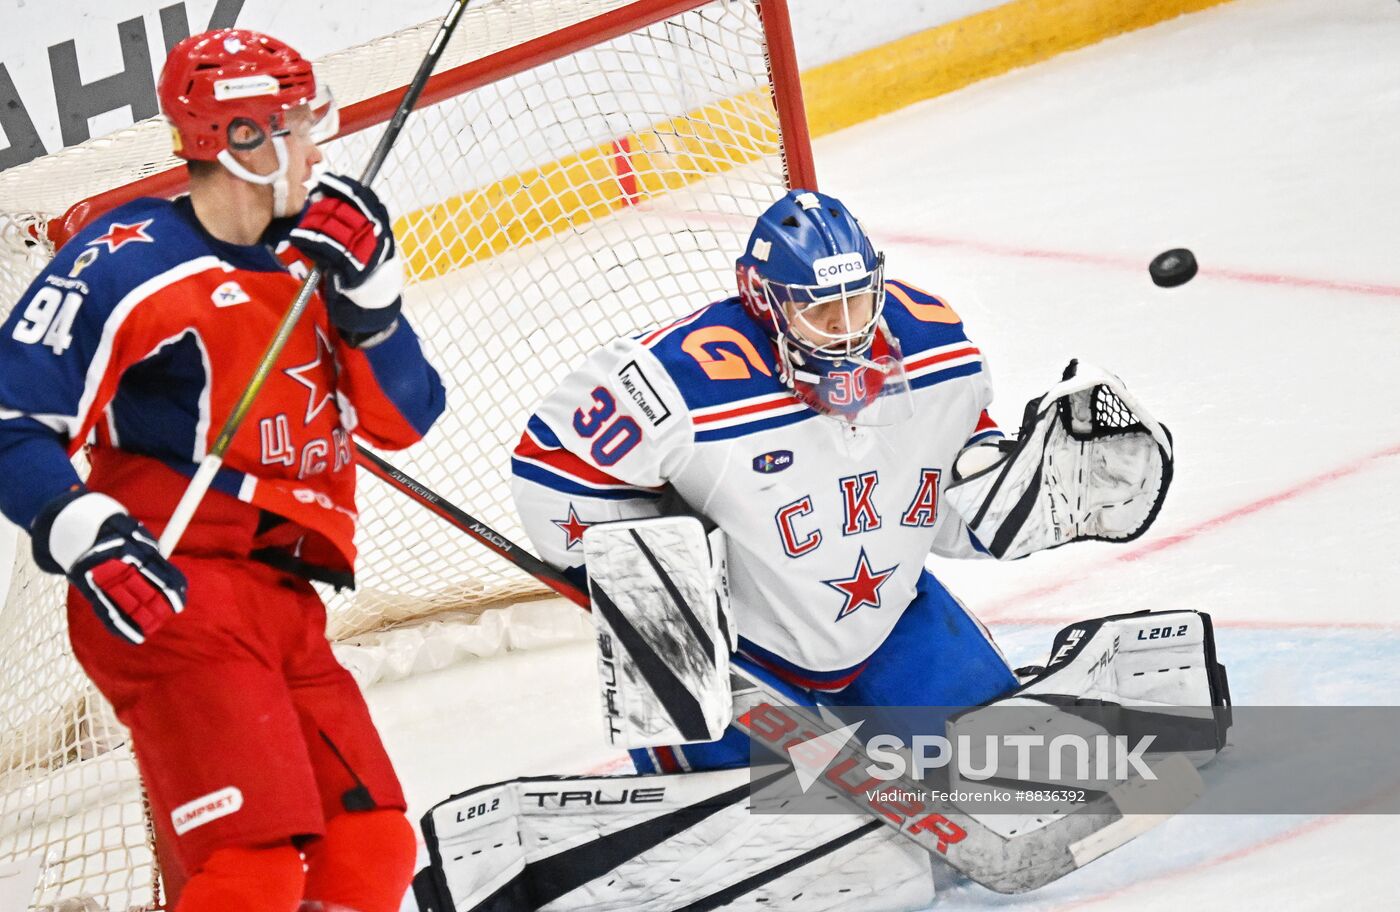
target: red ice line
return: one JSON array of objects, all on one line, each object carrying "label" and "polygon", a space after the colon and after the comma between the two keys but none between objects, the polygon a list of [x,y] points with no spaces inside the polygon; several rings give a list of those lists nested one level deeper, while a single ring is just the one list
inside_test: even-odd
[{"label": "red ice line", "polygon": [[[876,227],[874,234],[879,241],[926,247],[960,247],[995,256],[1077,263],[1135,271],[1145,271],[1145,260],[1130,257],[1016,246],[973,240],[903,232]],[[1315,289],[1389,298],[1400,298],[1400,286],[1217,267],[1201,267],[1199,275],[1238,282]],[[652,214],[661,216],[741,225],[750,223],[747,217],[726,213],[689,211],[675,214],[659,211]]]},{"label": "red ice line", "polygon": [[1247,857],[1263,850],[1324,829],[1355,815],[1367,814],[1395,796],[1398,789],[1391,787],[1340,812],[1311,818],[1290,829],[1224,854],[1211,857],[1179,869],[1166,871],[1095,896],[1073,901],[1053,907],[1053,912],[1066,912],[1099,904],[1147,886],[1184,877]]},{"label": "red ice line", "polygon": [[[1379,460],[1400,454],[1400,444],[1396,444],[1293,486],[1220,515],[1175,534],[1152,541],[1089,568],[1077,576],[1037,587],[996,602],[977,612],[979,618],[1006,623],[1070,623],[1077,618],[1052,619],[1042,615],[1032,618],[1007,614],[1022,603],[1060,592],[1091,574],[1123,562],[1131,562],[1192,539],[1218,527],[1289,500],[1320,486],[1366,469]],[[1042,249],[877,229],[875,234],[883,240],[917,246],[960,247],[1000,256],[1082,263],[1113,268],[1142,269],[1142,262],[1127,257]],[[1200,274],[1237,281],[1329,290],[1400,299],[1400,286],[1344,281],[1219,268],[1203,269]],[[1400,629],[1400,623],[1328,621],[1223,621],[1217,621],[1218,626],[1267,629],[1304,628]],[[747,220],[734,214],[687,212],[683,217],[737,224]]]},{"label": "red ice line", "polygon": [[[1393,444],[1365,456],[1307,479],[1283,490],[1235,508],[1170,535],[1155,539],[1085,568],[1074,575],[1015,594],[992,603],[977,612],[982,621],[994,620],[1000,623],[1027,622],[1028,618],[1015,618],[1007,613],[1029,602],[1057,593],[1099,573],[1123,563],[1131,563],[1189,541],[1221,527],[1365,470],[1390,457],[1400,456],[1400,444]],[[1216,622],[1221,626],[1274,628],[1303,627],[1382,629],[1400,629],[1400,624],[1381,622],[1349,622],[1329,620],[1322,622],[1276,621],[1223,621]],[[1041,616],[1034,621],[1043,622],[1049,619]]]},{"label": "red ice line", "polygon": [[[1137,271],[1144,269],[1144,262],[1130,257],[1024,247],[920,234],[908,234],[876,230],[880,240],[917,246],[960,247],[998,256],[1078,263]],[[1309,277],[1215,267],[1201,267],[1199,275],[1234,281],[1335,291],[1383,297],[1400,298],[1400,286]]]}]

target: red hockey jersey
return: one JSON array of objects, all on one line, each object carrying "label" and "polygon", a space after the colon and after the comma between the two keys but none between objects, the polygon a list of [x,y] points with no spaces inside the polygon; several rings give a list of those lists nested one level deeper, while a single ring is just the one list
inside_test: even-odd
[{"label": "red hockey jersey", "polygon": [[[132,202],[98,219],[63,248],[19,301],[0,331],[0,509],[26,529],[42,506],[77,480],[55,441],[72,454],[91,440],[92,487],[110,493],[143,519],[142,498],[159,490],[163,502],[176,472],[190,477],[242,392],[311,265],[270,230],[265,243],[246,247],[220,242],[200,227],[187,198],[171,202],[149,198]],[[373,349],[359,350],[341,341],[319,293],[312,298],[227,455],[212,488],[286,521],[270,540],[310,565],[347,577],[354,563],[355,481],[353,434],[380,448],[399,449],[418,440],[443,409],[443,388],[407,321]]]}]

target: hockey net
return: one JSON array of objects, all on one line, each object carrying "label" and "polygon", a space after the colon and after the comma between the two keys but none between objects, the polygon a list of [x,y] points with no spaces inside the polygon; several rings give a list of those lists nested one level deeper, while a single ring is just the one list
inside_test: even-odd
[{"label": "hockey net", "polygon": [[[509,456],[531,409],[584,354],[603,343],[731,293],[734,260],[756,215],[787,187],[812,182],[810,157],[784,0],[486,0],[470,7],[375,185],[393,211],[410,278],[405,307],[448,387],[448,412],[423,443],[391,460],[516,541],[523,535],[509,500]],[[27,862],[43,867],[35,907],[123,909],[157,907],[161,896],[127,735],[77,667],[68,650],[59,582],[36,571],[23,536],[0,623],[0,864]],[[353,594],[329,594],[331,639],[342,645],[422,618],[464,617],[543,593],[532,580],[374,478],[362,476],[359,589]],[[0,298],[13,303],[58,244],[94,215],[135,196],[178,194],[184,182],[164,125],[153,120],[0,174]],[[334,169],[358,174],[435,33],[436,21],[318,60],[317,71],[342,106],[342,136],[326,147]]]}]

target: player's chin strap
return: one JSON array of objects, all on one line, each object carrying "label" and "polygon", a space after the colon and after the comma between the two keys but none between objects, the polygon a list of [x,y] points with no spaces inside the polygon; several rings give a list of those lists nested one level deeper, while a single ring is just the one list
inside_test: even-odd
[{"label": "player's chin strap", "polygon": [[[271,140],[278,164],[274,172],[264,175],[251,171],[236,160],[228,148],[218,152],[217,160],[237,178],[259,186],[271,186],[273,191],[273,218],[284,218],[297,214],[297,210],[290,206],[290,184],[288,172],[290,158],[284,131],[273,130],[262,134]],[[319,112],[311,129],[311,140],[318,143],[331,139],[339,130],[339,110],[329,89],[321,89],[309,103],[313,113]],[[326,171],[325,163],[321,162],[313,168],[313,173],[305,183],[309,190]],[[242,149],[246,150],[258,147],[262,140],[260,136]]]},{"label": "player's chin strap", "polygon": [[270,139],[277,158],[277,169],[270,174],[260,175],[248,169],[238,162],[227,148],[219,152],[217,159],[228,171],[241,180],[260,186],[271,186],[273,191],[273,215],[277,218],[284,218],[296,213],[289,208],[290,184],[288,177],[289,158],[286,141],[282,136],[273,135]]}]

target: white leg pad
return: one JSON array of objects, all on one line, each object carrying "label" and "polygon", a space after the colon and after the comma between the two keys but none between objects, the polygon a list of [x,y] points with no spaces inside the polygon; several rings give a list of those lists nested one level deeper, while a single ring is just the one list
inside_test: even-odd
[{"label": "white leg pad", "polygon": [[424,832],[432,861],[431,874],[418,879],[436,881],[438,909],[459,912],[611,912],[668,912],[679,908],[823,912],[909,912],[927,908],[935,896],[929,855],[877,821],[853,815],[760,815],[749,812],[749,769],[671,775],[528,779],[480,788],[444,801],[424,818]]},{"label": "white leg pad", "polygon": [[[998,744],[997,770],[1019,770],[1016,752],[1007,744],[1006,735],[1034,735],[1043,740],[1062,735],[1073,736],[1091,750],[1086,759],[1092,773],[1088,787],[1105,787],[1122,780],[1123,754],[1113,740],[1149,733],[1153,736],[1142,757],[1182,754],[1198,767],[1210,761],[1224,746],[1230,721],[1228,687],[1224,667],[1217,662],[1210,615],[1188,610],[1141,612],[1086,621],[1066,627],[1055,636],[1048,668],[1018,690],[987,705],[955,716],[947,725],[950,742],[966,737],[972,766],[981,770],[990,759],[978,747],[990,743]],[[1057,783],[1065,780],[1041,765],[1053,752],[1037,752],[1038,763],[1022,775],[1004,776],[1036,783]],[[1062,775],[1080,755],[1068,751]]]}]

